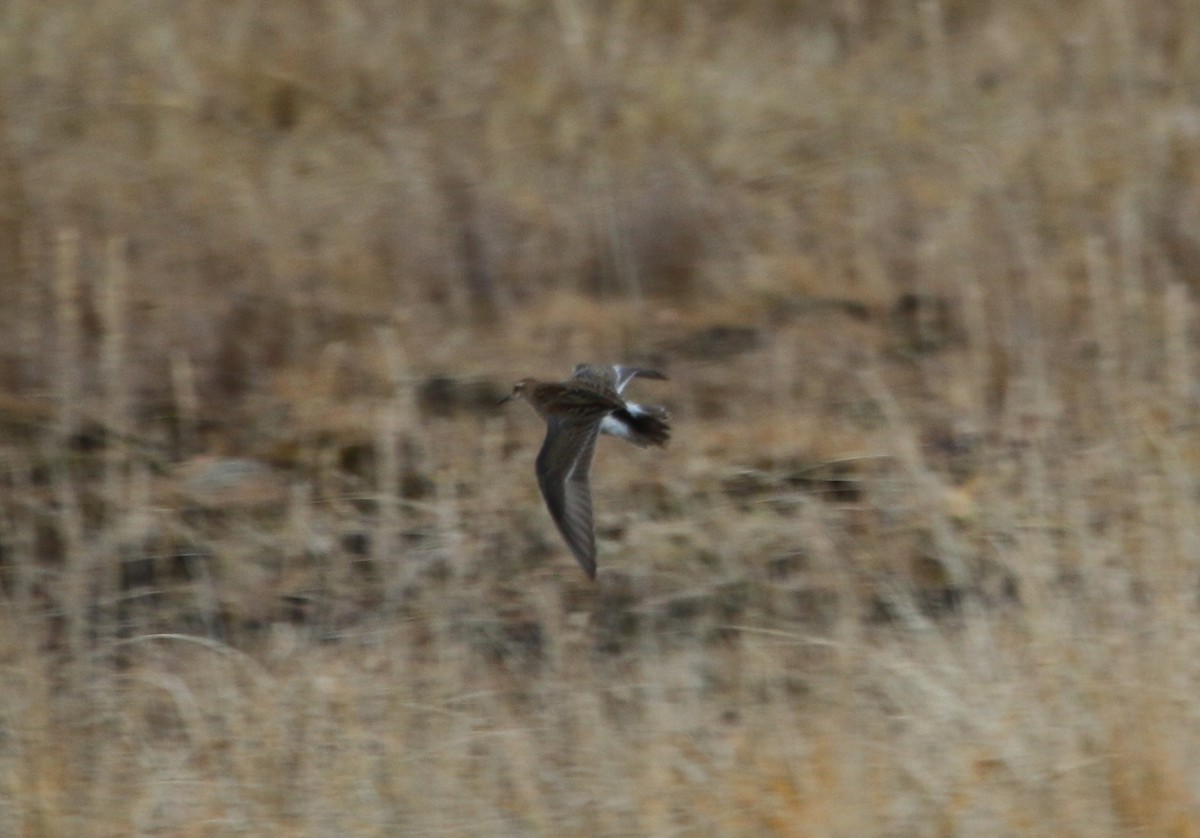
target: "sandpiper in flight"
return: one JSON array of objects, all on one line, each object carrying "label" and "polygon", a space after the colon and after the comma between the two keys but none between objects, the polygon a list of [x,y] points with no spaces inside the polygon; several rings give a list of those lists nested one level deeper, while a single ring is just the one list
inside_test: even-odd
[{"label": "sandpiper in flight", "polygon": [[633,378],[666,379],[663,374],[654,370],[618,365],[611,366],[578,364],[570,378],[562,382],[545,382],[527,378],[518,382],[502,403],[515,399],[525,399],[547,423],[547,433],[535,463],[538,484],[551,516],[572,552],[590,578],[596,575],[596,552],[589,473],[597,437],[603,433],[619,437],[640,447],[665,446],[670,434],[667,411],[661,407],[640,405],[622,400],[621,393]]}]

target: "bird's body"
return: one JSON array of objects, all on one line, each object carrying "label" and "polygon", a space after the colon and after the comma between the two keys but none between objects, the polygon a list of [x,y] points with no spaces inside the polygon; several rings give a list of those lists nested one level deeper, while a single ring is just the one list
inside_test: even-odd
[{"label": "bird's body", "polygon": [[516,398],[527,400],[547,424],[547,433],[535,465],[540,490],[554,521],[576,558],[590,577],[594,578],[596,570],[596,552],[589,475],[597,437],[602,433],[616,436],[641,447],[666,445],[670,432],[665,409],[640,405],[622,400],[621,393],[634,377],[665,379],[658,371],[618,365],[608,366],[579,364],[571,377],[564,382],[546,382],[528,378],[519,381],[506,401]]}]

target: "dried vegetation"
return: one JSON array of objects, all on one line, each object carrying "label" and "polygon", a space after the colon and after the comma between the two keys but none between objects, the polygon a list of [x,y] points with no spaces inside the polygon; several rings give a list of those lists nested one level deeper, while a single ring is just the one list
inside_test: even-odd
[{"label": "dried vegetation", "polygon": [[[8,0],[0,23],[0,835],[1200,835],[1200,551],[1195,301],[1200,265],[1200,4],[1171,0],[1086,2],[556,2],[60,3]],[[494,407],[512,379],[563,373],[577,360],[648,362],[673,379],[634,385],[672,408],[677,432],[666,453],[601,446],[594,472],[602,576],[588,584],[553,531],[531,474],[541,429],[530,412]]]}]

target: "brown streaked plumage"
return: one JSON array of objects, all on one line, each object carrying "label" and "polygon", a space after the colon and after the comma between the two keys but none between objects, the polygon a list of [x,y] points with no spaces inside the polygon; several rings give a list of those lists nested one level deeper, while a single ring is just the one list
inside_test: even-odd
[{"label": "brown streaked plumage", "polygon": [[665,408],[640,405],[622,400],[621,393],[634,377],[665,379],[663,374],[654,370],[619,365],[609,366],[578,364],[571,378],[562,382],[545,382],[527,378],[518,382],[504,402],[514,399],[525,399],[547,423],[547,432],[535,465],[539,487],[551,516],[571,551],[591,579],[596,575],[596,551],[589,474],[597,437],[602,433],[620,437],[640,447],[663,446],[668,441],[670,431]]}]

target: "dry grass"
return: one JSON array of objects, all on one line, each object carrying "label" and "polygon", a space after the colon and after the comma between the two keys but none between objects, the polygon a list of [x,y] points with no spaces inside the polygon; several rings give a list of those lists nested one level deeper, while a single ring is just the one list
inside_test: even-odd
[{"label": "dry grass", "polygon": [[[578,3],[43,3],[9,0],[0,18],[0,835],[1200,835],[1200,680],[1196,281],[1200,211],[1200,6],[1189,2],[1015,3]],[[575,568],[538,499],[530,467],[541,432],[531,413],[493,407],[511,380],[605,358],[662,364],[673,380],[636,386],[674,410],[677,436],[665,453],[602,444],[595,469],[601,574],[594,586]]]}]

